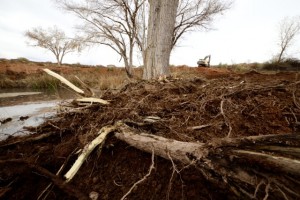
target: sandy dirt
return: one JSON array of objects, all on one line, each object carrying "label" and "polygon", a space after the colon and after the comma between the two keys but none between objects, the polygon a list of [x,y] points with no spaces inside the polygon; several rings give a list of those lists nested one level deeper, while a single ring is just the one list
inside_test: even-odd
[{"label": "sandy dirt", "polygon": [[[190,78],[169,79],[165,81],[137,81],[126,85],[118,92],[106,91],[101,98],[111,101],[110,105],[101,106],[97,105],[84,109],[80,112],[64,112],[36,128],[31,128],[34,134],[25,138],[35,137],[39,135],[48,134],[46,138],[36,141],[18,142],[19,138],[10,138],[0,143],[0,199],[83,199],[98,195],[98,199],[120,199],[131,187],[135,183],[147,174],[151,161],[151,154],[138,150],[115,138],[112,134],[105,142],[102,151],[96,150],[92,153],[71,182],[65,185],[63,176],[77,158],[76,152],[95,137],[96,133],[104,126],[111,125],[120,120],[125,121],[134,128],[140,131],[181,141],[207,143],[217,138],[238,138],[261,135],[299,133],[300,123],[300,76],[296,73],[261,74],[253,71],[245,74],[237,74],[225,69],[194,68]],[[192,165],[186,166],[176,162],[175,164],[180,173],[174,173],[174,167],[171,161],[155,156],[154,163],[155,169],[147,179],[131,192],[127,199],[246,199],[250,196],[237,196],[230,186],[224,187],[224,181],[221,177],[219,183],[211,181],[201,173],[201,169]],[[134,123],[143,123],[146,116],[154,116],[160,118],[158,122],[136,127]],[[268,199],[285,199],[284,195],[278,190],[272,190]],[[264,171],[264,167],[249,163],[240,163],[242,167]],[[261,187],[256,191],[257,199],[263,199],[265,195],[265,187]],[[300,199],[297,195],[285,190],[286,197],[290,199]],[[294,181],[293,189],[300,189],[299,182]],[[205,125],[204,128],[194,128]],[[295,174],[295,180],[300,178]],[[274,174],[278,173],[274,168]]]}]

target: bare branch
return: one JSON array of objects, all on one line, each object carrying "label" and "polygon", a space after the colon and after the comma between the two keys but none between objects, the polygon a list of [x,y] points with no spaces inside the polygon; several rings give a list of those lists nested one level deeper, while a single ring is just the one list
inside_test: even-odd
[{"label": "bare branch", "polygon": [[205,29],[209,29],[215,17],[222,14],[230,8],[232,3],[231,1],[209,0],[205,1],[201,0],[181,0],[177,11],[176,22],[174,30],[173,41],[173,48],[177,44],[178,40],[186,33],[200,28]]},{"label": "bare branch", "polygon": [[279,36],[279,41],[278,45],[280,49],[280,51],[277,57],[277,61],[278,63],[282,62],[284,56],[288,48],[292,45],[294,41],[296,36],[299,34],[300,28],[300,21],[299,17],[289,18],[285,17],[280,23],[279,27],[280,31]]}]

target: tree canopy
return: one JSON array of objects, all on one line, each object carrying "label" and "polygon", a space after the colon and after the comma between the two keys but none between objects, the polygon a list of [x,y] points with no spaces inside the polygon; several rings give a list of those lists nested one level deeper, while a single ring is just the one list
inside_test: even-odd
[{"label": "tree canopy", "polygon": [[72,52],[79,51],[83,48],[83,44],[82,43],[79,39],[69,38],[65,35],[64,31],[61,30],[56,27],[51,27],[47,29],[44,29],[40,27],[36,27],[31,30],[26,31],[25,35],[32,43],[31,45],[40,47],[46,49],[50,51],[55,55],[58,65],[61,65],[63,59],[65,55]]}]

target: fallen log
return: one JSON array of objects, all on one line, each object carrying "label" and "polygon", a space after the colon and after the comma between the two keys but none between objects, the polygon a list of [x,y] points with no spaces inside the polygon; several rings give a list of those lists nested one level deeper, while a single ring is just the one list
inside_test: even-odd
[{"label": "fallen log", "polygon": [[154,150],[154,154],[167,159],[170,157],[174,160],[179,161],[185,164],[189,164],[195,159],[199,160],[203,157],[207,156],[208,152],[203,143],[189,142],[185,142],[169,139],[162,137],[145,133],[139,133],[135,130],[125,125],[118,127],[119,131],[115,133],[115,137],[131,145],[140,150],[150,153]]},{"label": "fallen log", "polygon": [[[171,161],[175,161],[180,162],[186,165],[194,165],[208,180],[228,188],[239,198],[251,199],[272,198],[278,197],[292,199],[300,197],[300,186],[299,182],[291,181],[296,177],[300,177],[300,159],[297,153],[300,151],[300,147],[299,134],[291,134],[255,136],[240,138],[225,138],[213,143],[208,143],[182,142],[146,133],[141,133],[137,130],[122,124],[115,133],[115,137],[142,151],[150,153],[153,151],[155,155],[162,157]],[[282,144],[294,146],[291,148],[283,149]],[[268,151],[264,151],[267,147]],[[261,149],[262,145],[265,148]]]}]

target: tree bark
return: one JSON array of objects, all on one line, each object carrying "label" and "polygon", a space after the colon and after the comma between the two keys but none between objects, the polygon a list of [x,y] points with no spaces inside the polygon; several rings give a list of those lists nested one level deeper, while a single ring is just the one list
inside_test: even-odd
[{"label": "tree bark", "polygon": [[148,79],[157,78],[161,76],[167,76],[170,74],[169,65],[170,55],[172,47],[172,41],[175,23],[176,18],[176,14],[179,0],[163,0],[165,1],[149,0],[150,8],[148,26],[147,46],[146,50],[143,77],[144,79]]}]

